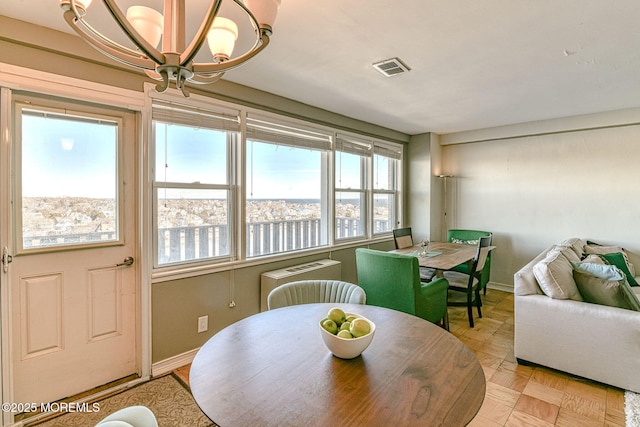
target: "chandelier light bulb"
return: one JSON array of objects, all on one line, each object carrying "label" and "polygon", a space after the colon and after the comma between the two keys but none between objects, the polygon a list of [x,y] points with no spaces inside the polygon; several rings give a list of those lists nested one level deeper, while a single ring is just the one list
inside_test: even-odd
[{"label": "chandelier light bulb", "polygon": [[83,7],[86,11],[88,9],[92,2],[92,0],[77,0],[76,3],[77,3]]},{"label": "chandelier light bulb", "polygon": [[281,4],[281,0],[244,0],[243,2],[255,17],[259,24],[260,28],[272,29],[278,12],[279,7]]},{"label": "chandelier light bulb", "polygon": [[230,57],[234,48],[238,35],[238,27],[232,20],[221,17],[216,17],[207,36],[208,45],[214,59],[221,61],[228,60]]},{"label": "chandelier light bulb", "polygon": [[[76,0],[75,3],[76,8],[80,11],[84,13],[86,13],[87,10],[91,4],[93,0]],[[71,0],[60,0],[60,4],[63,9],[70,9],[70,6]]]},{"label": "chandelier light bulb", "polygon": [[150,44],[155,47],[159,45],[163,30],[163,24],[164,18],[162,14],[154,9],[143,6],[132,6],[127,9],[126,17],[138,33]]}]

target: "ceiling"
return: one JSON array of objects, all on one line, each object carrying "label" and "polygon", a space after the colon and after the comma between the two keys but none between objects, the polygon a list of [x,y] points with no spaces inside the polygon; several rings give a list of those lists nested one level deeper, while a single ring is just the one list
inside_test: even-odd
[{"label": "ceiling", "polygon": [[[264,52],[241,67],[226,74],[225,79],[317,107],[412,135],[426,132],[447,133],[628,108],[640,107],[640,1],[635,0],[439,0],[282,0],[271,43]],[[1,0],[0,14],[71,33],[64,21],[57,0]],[[393,77],[385,77],[373,69],[371,63],[398,56],[412,71]],[[161,2],[157,0],[119,0],[123,9],[132,4],[154,4],[161,11]],[[199,2],[205,9],[209,0],[191,0],[186,7]],[[203,13],[195,11],[193,21]]]}]

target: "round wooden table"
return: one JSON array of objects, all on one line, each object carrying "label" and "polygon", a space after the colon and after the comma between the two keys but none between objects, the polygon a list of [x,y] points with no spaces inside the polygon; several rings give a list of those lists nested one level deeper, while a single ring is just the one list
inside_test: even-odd
[{"label": "round wooden table", "polygon": [[[459,340],[443,329],[424,320],[401,312],[373,306],[332,303],[296,305],[260,313],[236,322],[213,336],[197,353],[190,370],[190,387],[195,400],[206,415],[221,427],[272,426],[463,426],[472,420],[481,406],[485,395],[485,379],[483,371],[474,354]],[[332,356],[320,337],[319,322],[334,305],[340,307],[346,312],[361,314],[376,323],[376,332],[372,343],[358,358],[345,360]]]}]

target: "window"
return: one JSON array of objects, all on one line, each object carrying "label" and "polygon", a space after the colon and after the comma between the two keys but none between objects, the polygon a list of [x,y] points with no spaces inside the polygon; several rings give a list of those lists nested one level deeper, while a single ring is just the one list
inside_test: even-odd
[{"label": "window", "polygon": [[232,147],[239,130],[239,120],[237,112],[217,112],[156,102],[153,107],[153,135],[155,143],[154,196],[156,266],[171,264],[189,261],[231,257],[233,253],[232,201],[234,196],[231,177]]},{"label": "window", "polygon": [[401,146],[385,145],[376,142],[374,146],[373,167],[373,235],[387,233],[392,231],[396,222],[397,210],[396,204],[399,176],[400,164],[402,153]]},{"label": "window", "polygon": [[369,158],[371,157],[371,146],[369,142],[339,136],[336,141],[335,158],[335,219],[336,227],[335,236],[336,240],[365,237],[367,233],[367,191],[369,187],[367,183]]},{"label": "window", "polygon": [[397,218],[402,146],[384,141],[368,140],[356,135],[341,135],[328,128],[253,110],[248,111],[210,104],[205,100],[189,99],[195,106],[186,106],[179,100],[166,101],[160,95],[153,100],[152,112],[153,164],[153,225],[155,268],[248,259],[330,246],[336,242],[360,241],[391,233]]},{"label": "window", "polygon": [[329,134],[312,129],[299,127],[250,116],[247,123],[246,154],[246,256],[251,257],[322,246],[327,244],[327,162],[331,139]]},{"label": "window", "polygon": [[82,111],[75,112],[70,109],[35,105],[30,101],[26,103],[16,103],[16,131],[19,151],[18,172],[19,179],[18,192],[19,213],[17,218],[20,250],[36,250],[84,245],[114,244],[120,241],[120,203],[118,183],[118,145],[120,137],[121,120],[110,116]]}]

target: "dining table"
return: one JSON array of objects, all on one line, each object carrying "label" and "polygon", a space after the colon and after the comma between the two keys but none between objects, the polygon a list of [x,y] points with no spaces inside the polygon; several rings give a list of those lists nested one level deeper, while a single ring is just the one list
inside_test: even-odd
[{"label": "dining table", "polygon": [[[421,245],[417,245],[389,251],[395,253],[416,256],[421,267],[433,268],[439,272],[443,271],[450,270],[461,264],[472,262],[477,252],[477,245],[473,245],[449,242],[430,242],[424,249]],[[482,249],[488,252],[496,248],[494,246],[489,246]]]},{"label": "dining table", "polygon": [[[317,303],[296,305],[262,312],[245,318],[219,331],[200,348],[193,361],[190,372],[190,386],[194,399],[207,416],[220,427],[252,426],[464,426],[473,419],[482,405],[486,389],[484,372],[473,352],[452,334],[438,326],[412,315],[376,306],[338,303]],[[324,344],[320,334],[320,322],[334,306],[365,317],[376,324],[373,340],[360,356],[352,359],[342,359],[333,355]]]}]

